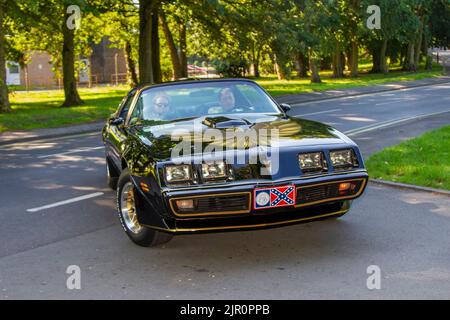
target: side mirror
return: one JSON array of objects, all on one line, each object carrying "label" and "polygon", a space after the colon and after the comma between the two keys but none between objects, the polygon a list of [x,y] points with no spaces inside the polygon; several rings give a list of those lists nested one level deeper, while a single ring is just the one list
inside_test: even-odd
[{"label": "side mirror", "polygon": [[289,112],[292,108],[289,104],[283,103],[281,104],[280,105],[280,106],[285,113]]},{"label": "side mirror", "polygon": [[124,124],[125,120],[121,117],[117,117],[119,118],[114,118],[110,119],[109,124],[111,125],[118,126]]}]

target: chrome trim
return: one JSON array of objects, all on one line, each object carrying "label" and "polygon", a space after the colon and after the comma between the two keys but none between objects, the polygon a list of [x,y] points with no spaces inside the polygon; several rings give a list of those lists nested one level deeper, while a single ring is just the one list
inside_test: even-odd
[{"label": "chrome trim", "polygon": [[145,226],[149,228],[171,233],[175,233],[188,232],[192,233],[206,231],[220,231],[231,230],[235,229],[238,230],[243,229],[262,228],[274,226],[279,226],[298,223],[301,222],[314,220],[336,216],[340,216],[348,212],[350,210],[346,209],[347,210],[342,210],[332,213],[316,216],[305,218],[301,218],[292,220],[282,221],[271,223],[264,223],[251,225],[229,226],[218,227],[198,228],[184,228],[166,229],[147,225]]}]

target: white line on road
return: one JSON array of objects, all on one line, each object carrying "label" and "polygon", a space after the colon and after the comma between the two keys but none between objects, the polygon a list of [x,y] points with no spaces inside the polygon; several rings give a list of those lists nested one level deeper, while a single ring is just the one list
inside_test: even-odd
[{"label": "white line on road", "polygon": [[398,102],[400,101],[387,101],[389,102],[379,103],[375,104],[375,106],[380,106],[393,104]]},{"label": "white line on road", "polygon": [[363,133],[369,132],[380,129],[392,126],[413,120],[417,120],[443,114],[448,113],[450,112],[450,110],[446,111],[428,114],[424,114],[416,116],[411,117],[392,120],[382,122],[375,124],[350,130],[345,132],[346,135],[351,136],[357,135]]},{"label": "white line on road", "polygon": [[300,117],[316,115],[330,113],[340,111],[342,111],[342,109],[332,109],[334,110],[329,110],[325,111],[312,113],[297,115],[294,117]]},{"label": "white line on road", "polygon": [[66,152],[54,154],[46,155],[37,157],[40,159],[48,158],[53,157],[65,155],[68,155],[76,153],[93,151],[95,150],[99,150],[104,148],[104,146],[102,146],[98,147],[86,148],[81,149],[77,149]]},{"label": "white line on road", "polygon": [[67,200],[51,204],[36,208],[26,210],[29,212],[33,213],[48,209],[65,205],[81,201],[86,200],[104,195],[104,193],[102,192],[92,194],[74,198]]}]

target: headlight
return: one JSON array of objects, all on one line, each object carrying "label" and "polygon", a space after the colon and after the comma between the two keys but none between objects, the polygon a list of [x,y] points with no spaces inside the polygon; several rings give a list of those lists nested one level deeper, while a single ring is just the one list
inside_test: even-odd
[{"label": "headlight", "polygon": [[225,162],[223,161],[217,161],[219,162],[207,163],[202,164],[202,176],[204,180],[210,180],[227,179],[228,177],[227,170],[227,166]]},{"label": "headlight", "polygon": [[358,163],[353,151],[353,150],[349,149],[351,150],[343,150],[330,152],[330,156],[333,167],[337,168],[338,169],[346,168],[350,168],[358,166]]},{"label": "headlight", "polygon": [[171,184],[178,183],[188,182],[193,181],[193,173],[191,165],[172,165],[170,166],[166,166],[165,169],[165,173],[166,181]]},{"label": "headlight", "polygon": [[323,153],[321,152],[315,152],[317,153],[313,153],[301,154],[299,156],[299,161],[301,169],[306,172],[311,171],[320,171],[324,169],[326,169],[326,163],[324,160]]}]

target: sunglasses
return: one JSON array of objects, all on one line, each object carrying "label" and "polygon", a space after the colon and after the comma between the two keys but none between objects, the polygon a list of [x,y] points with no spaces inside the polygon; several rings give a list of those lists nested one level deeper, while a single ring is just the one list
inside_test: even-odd
[{"label": "sunglasses", "polygon": [[156,103],[155,105],[158,107],[162,108],[166,108],[170,105],[167,103]]}]

